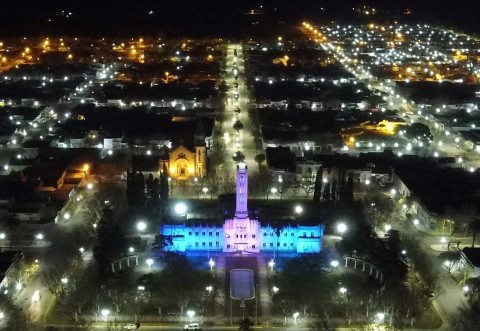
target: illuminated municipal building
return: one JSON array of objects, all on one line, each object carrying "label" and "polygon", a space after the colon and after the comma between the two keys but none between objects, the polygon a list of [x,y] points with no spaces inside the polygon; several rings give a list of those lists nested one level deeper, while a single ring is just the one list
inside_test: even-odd
[{"label": "illuminated municipal building", "polygon": [[167,224],[163,226],[162,234],[172,238],[172,245],[166,249],[182,252],[206,251],[258,253],[262,252],[275,251],[289,253],[319,253],[322,247],[323,225],[310,226],[298,225],[287,225],[283,228],[279,237],[270,225],[262,227],[257,219],[249,219],[247,205],[248,199],[248,169],[244,163],[240,163],[237,168],[236,201],[235,218],[226,220],[223,226],[195,225],[189,226],[182,224]]}]

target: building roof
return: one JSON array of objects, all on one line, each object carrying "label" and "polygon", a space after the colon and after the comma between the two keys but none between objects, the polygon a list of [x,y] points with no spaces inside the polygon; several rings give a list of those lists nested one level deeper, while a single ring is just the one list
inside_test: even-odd
[{"label": "building roof", "polygon": [[465,256],[470,262],[474,267],[480,267],[480,248],[476,248],[466,247],[462,249],[462,251]]}]

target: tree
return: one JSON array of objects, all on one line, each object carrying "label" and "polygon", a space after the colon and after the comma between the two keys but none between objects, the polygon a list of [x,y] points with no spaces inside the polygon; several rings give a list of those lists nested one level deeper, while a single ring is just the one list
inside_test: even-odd
[{"label": "tree", "polygon": [[171,236],[166,236],[162,234],[159,234],[155,236],[154,241],[152,244],[153,248],[151,249],[158,249],[162,251],[167,247],[173,245],[173,241]]},{"label": "tree", "polygon": [[276,252],[276,256],[278,256],[278,252],[280,244],[280,236],[282,232],[285,227],[285,224],[282,222],[278,220],[273,222],[272,223],[272,228],[277,237]]},{"label": "tree", "polygon": [[4,218],[3,220],[8,230],[9,241],[10,243],[10,247],[14,246],[16,242],[16,230],[20,224],[20,220],[16,214],[13,214],[7,213]]},{"label": "tree", "polygon": [[244,128],[244,126],[242,122],[238,120],[233,124],[233,129],[238,132]]},{"label": "tree", "polygon": [[168,200],[169,196],[169,185],[168,178],[169,178],[168,174],[168,170],[166,164],[165,165],[164,163],[163,168],[160,178],[160,196],[163,201],[164,201]]},{"label": "tree", "polygon": [[124,252],[126,241],[123,232],[118,224],[113,219],[113,209],[107,206],[103,210],[103,214],[101,219],[97,226],[97,236],[95,245],[93,249],[93,255],[99,266],[101,274],[105,275],[106,271],[109,270],[109,264],[118,256],[120,252]]},{"label": "tree", "polygon": [[314,192],[313,200],[316,202],[320,202],[322,194],[323,176],[323,169],[321,166],[317,172],[317,173],[315,181]]},{"label": "tree", "polygon": [[473,301],[466,304],[461,305],[458,310],[455,316],[451,320],[450,326],[452,331],[466,331],[478,329],[478,327],[480,324],[480,301],[476,300],[478,301]]},{"label": "tree", "polygon": [[474,248],[476,239],[477,236],[480,231],[480,217],[476,217],[469,221],[467,227],[471,232],[472,230],[472,248]]},{"label": "tree", "polygon": [[266,161],[266,157],[265,154],[257,154],[254,159],[254,160],[258,165],[260,167],[262,163]]},{"label": "tree", "polygon": [[238,151],[233,154],[232,160],[237,163],[240,163],[245,161],[245,154],[240,151]]},{"label": "tree", "polygon": [[253,325],[254,325],[253,321],[249,318],[245,318],[240,321],[239,330],[242,331],[252,331],[253,329]]}]

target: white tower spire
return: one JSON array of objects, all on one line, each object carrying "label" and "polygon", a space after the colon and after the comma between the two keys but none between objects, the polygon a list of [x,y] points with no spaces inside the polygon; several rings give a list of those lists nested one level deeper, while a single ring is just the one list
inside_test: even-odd
[{"label": "white tower spire", "polygon": [[241,162],[237,167],[236,195],[236,206],[235,217],[238,219],[243,219],[248,218],[247,199],[248,201],[248,169],[245,163]]}]

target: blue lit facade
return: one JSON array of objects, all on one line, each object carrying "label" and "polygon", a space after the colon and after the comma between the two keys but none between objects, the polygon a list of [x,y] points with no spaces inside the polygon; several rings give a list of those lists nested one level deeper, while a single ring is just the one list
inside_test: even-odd
[{"label": "blue lit facade", "polygon": [[270,225],[261,227],[259,220],[249,218],[247,206],[248,170],[245,164],[240,164],[237,169],[236,210],[234,218],[226,220],[222,227],[202,224],[188,226],[184,224],[175,225],[169,224],[164,225],[161,234],[172,237],[172,245],[166,249],[182,252],[195,251],[247,252],[254,253],[273,251],[295,253],[319,253],[322,248],[323,225],[308,226],[300,225],[296,226],[288,224],[282,230],[279,237]]}]

